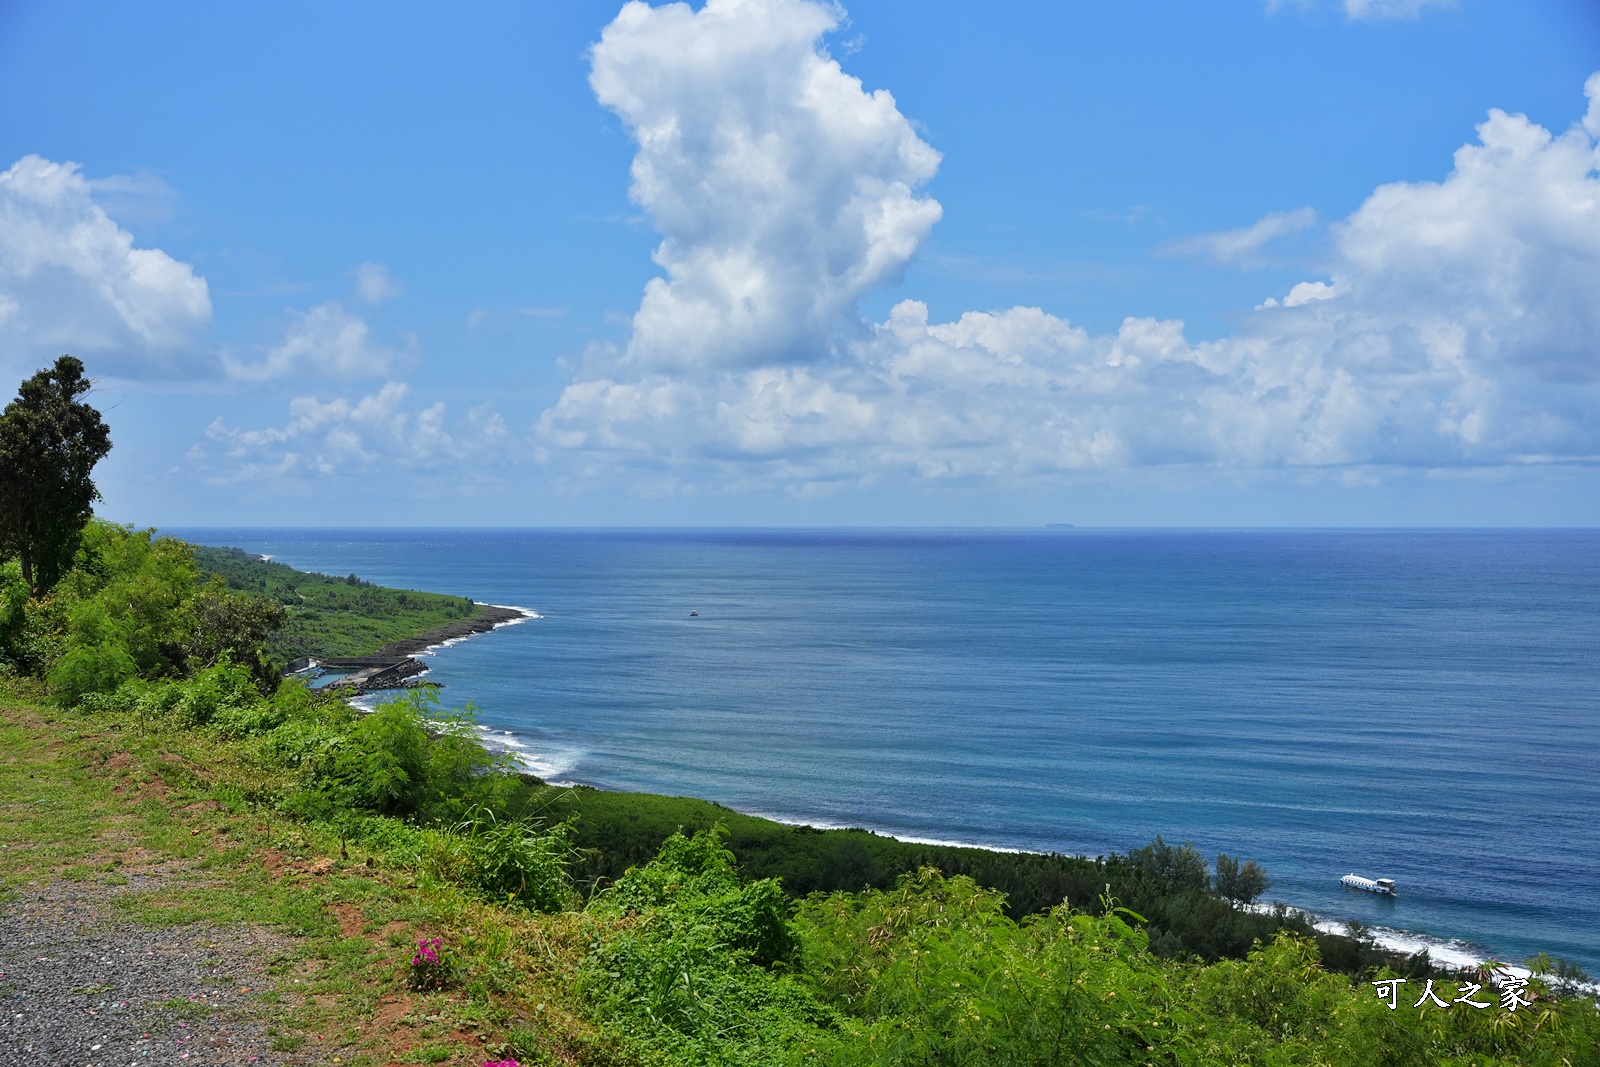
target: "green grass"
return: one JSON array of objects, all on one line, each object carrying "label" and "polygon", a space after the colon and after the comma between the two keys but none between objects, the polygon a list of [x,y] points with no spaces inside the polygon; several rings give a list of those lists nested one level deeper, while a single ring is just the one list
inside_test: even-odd
[{"label": "green grass", "polygon": [[[388,1062],[437,1062],[473,1067],[511,1051],[506,1034],[533,1018],[536,1004],[558,1005],[563,1047],[582,1047],[587,1029],[554,979],[570,967],[582,945],[564,930],[571,918],[511,913],[485,905],[453,886],[437,885],[393,856],[348,843],[346,859],[333,829],[291,821],[266,808],[217,802],[258,784],[260,771],[243,747],[204,733],[103,716],[93,718],[48,706],[36,684],[0,677],[0,820],[6,827],[0,858],[0,901],[69,877],[80,885],[141,883],[107,896],[105,905],[121,919],[151,926],[267,927],[293,939],[289,952],[264,962],[277,988],[252,994],[244,1010],[272,1026],[276,1051],[316,1050],[318,1061],[372,1067]],[[452,990],[421,996],[404,989],[405,965],[421,936],[440,936],[468,979]],[[444,1058],[419,1060],[413,1049],[425,1042],[448,1051]],[[399,1013],[421,1020],[432,1036],[390,1022]],[[483,1035],[470,1050],[450,1035]],[[183,1001],[178,1010],[211,1010]],[[589,1056],[593,1064],[620,1062]]]}]

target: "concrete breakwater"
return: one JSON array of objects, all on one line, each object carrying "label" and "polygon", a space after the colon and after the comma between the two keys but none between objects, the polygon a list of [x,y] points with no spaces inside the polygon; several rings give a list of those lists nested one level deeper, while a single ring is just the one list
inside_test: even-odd
[{"label": "concrete breakwater", "polygon": [[332,670],[353,670],[351,674],[328,685],[328,689],[352,690],[359,693],[408,687],[408,679],[425,672],[428,668],[421,661],[407,656],[399,659],[378,657],[343,657],[323,661],[322,667]]},{"label": "concrete breakwater", "polygon": [[375,691],[413,687],[421,683],[411,680],[429,669],[413,655],[444,643],[489,631],[507,623],[529,617],[522,610],[484,604],[474,615],[386,645],[374,653],[363,656],[329,658],[320,664],[328,670],[352,670],[352,674],[328,685],[327,689],[351,691],[358,694]]}]

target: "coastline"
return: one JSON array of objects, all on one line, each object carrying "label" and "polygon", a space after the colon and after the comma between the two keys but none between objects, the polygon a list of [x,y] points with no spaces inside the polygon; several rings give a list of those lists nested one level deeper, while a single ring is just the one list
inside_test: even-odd
[{"label": "coastline", "polygon": [[475,602],[481,608],[473,616],[434,627],[420,634],[390,642],[371,654],[351,657],[332,657],[321,662],[322,666],[336,669],[349,668],[355,672],[322,687],[331,690],[344,690],[359,698],[370,694],[431,684],[420,680],[431,671],[417,656],[433,656],[438,650],[464,641],[474,636],[542,617],[536,612],[518,607]]},{"label": "coastline", "polygon": [[469,618],[445,624],[409,638],[405,638],[383,645],[373,657],[403,658],[421,654],[431,654],[437,650],[479,634],[490,632],[503,626],[519,624],[540,617],[537,612],[519,607],[478,602],[481,610]]},{"label": "coastline", "polygon": [[[1519,977],[1528,977],[1528,968],[1498,955],[1485,946],[1455,938],[1450,938],[1403,928],[1360,923],[1361,934],[1383,950],[1402,956],[1413,956],[1426,949],[1434,966],[1458,970],[1474,970],[1494,961],[1498,969]],[[903,843],[1013,855],[1050,855],[1034,849],[906,834],[866,820],[849,823],[825,821],[767,811],[748,811],[707,800],[742,815],[782,826],[822,831],[858,830]],[[648,795],[635,790],[613,788],[578,779],[554,778],[541,775],[536,762],[540,756],[513,731],[479,724],[480,739],[494,751],[509,753],[527,772],[552,786],[567,788],[576,787],[626,795]],[[1331,916],[1285,901],[1273,901],[1239,906],[1244,910],[1269,915],[1277,905],[1305,918],[1319,932],[1340,937],[1355,937],[1350,920]],[[1068,853],[1077,858],[1093,859],[1085,854]],[[1593,988],[1600,993],[1600,982]]]},{"label": "coastline", "polygon": [[[1426,949],[1433,966],[1453,970],[1472,971],[1494,961],[1496,969],[1519,977],[1528,977],[1528,968],[1497,955],[1483,945],[1402,928],[1361,924],[1360,935],[1385,951],[1408,958]],[[779,814],[768,811],[747,811],[700,797],[690,798],[725,807],[737,814],[787,827],[821,831],[863,831],[898,842],[1000,854],[1045,856],[1050,853],[1017,847],[905,834],[867,820],[846,823]],[[620,795],[655,796],[634,790],[609,787],[578,779],[544,777],[538,770],[539,754],[513,731],[479,724],[480,739],[494,751],[509,753],[528,773],[554,787],[591,789]],[[1276,900],[1240,906],[1241,910],[1270,915],[1277,906],[1303,917],[1320,933],[1344,937],[1356,937],[1349,920],[1323,914],[1289,902]],[[1076,858],[1093,859],[1085,854],[1067,853]]]},{"label": "coastline", "polygon": [[[1417,931],[1382,926],[1364,925],[1365,935],[1381,948],[1405,956],[1412,956],[1425,949],[1431,962],[1439,966],[1465,970],[1477,968],[1492,961],[1499,963],[1500,969],[1521,977],[1528,977],[1529,970],[1519,964],[1507,963],[1483,947],[1457,939],[1448,939]],[[861,822],[851,826],[825,824],[761,812],[741,812],[787,826],[810,827],[821,830],[842,829],[861,829],[902,842],[1019,855],[1048,855],[1034,850],[989,844],[905,835]],[[1285,901],[1273,901],[1242,906],[1242,910],[1270,914],[1280,904],[1290,912],[1304,916],[1319,932],[1344,937],[1352,936],[1350,921],[1321,914]]]},{"label": "coastline", "polygon": [[[539,742],[505,726],[480,724],[480,739],[487,747],[509,753],[516,763],[535,776],[555,785],[582,785],[622,793],[637,793],[630,789],[594,785],[577,769],[583,758],[577,750],[566,752],[558,741]],[[1520,954],[1504,955],[1477,943],[1418,931],[1382,926],[1367,926],[1362,935],[1389,951],[1409,955],[1426,948],[1434,962],[1444,967],[1472,967],[1493,959],[1520,959]],[[538,613],[507,605],[483,605],[483,610],[470,618],[384,645],[382,653],[428,656],[477,634],[540,617]],[[956,840],[935,836],[904,835],[869,820],[852,821],[850,826],[836,825],[837,819],[822,824],[801,815],[779,815],[751,808],[741,813],[787,826],[808,826],[819,829],[862,829],[909,844],[978,849],[990,853],[1041,854],[1032,849]],[[1319,931],[1348,936],[1348,923],[1335,912],[1318,912],[1284,901],[1285,906],[1307,917]],[[360,701],[364,705],[377,698],[376,694]]]}]

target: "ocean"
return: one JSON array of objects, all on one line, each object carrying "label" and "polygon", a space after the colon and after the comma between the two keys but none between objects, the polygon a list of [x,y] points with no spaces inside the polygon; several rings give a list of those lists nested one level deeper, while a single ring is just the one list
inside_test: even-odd
[{"label": "ocean", "polygon": [[[1094,855],[1137,848],[1155,837],[1260,861],[1273,881],[1267,895],[1331,920],[1358,920],[1445,958],[1519,960],[1540,951],[1600,969],[1600,531],[666,530],[183,529],[168,531],[199,543],[235,545],[293,566],[530,609],[540,617],[438,650],[429,663],[447,705],[475,704],[484,730],[549,780],[702,797],[751,813],[820,826],[861,826],[912,839]],[[1340,875],[1394,878],[1400,893],[1388,899],[1341,887]]]}]

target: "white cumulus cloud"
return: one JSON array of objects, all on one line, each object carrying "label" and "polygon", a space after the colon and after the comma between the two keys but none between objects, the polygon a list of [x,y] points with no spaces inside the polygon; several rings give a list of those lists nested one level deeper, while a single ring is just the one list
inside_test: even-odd
[{"label": "white cumulus cloud", "polygon": [[192,268],[159,249],[135,248],[133,236],[118,225],[96,201],[94,186],[74,163],[59,163],[29,154],[0,174],[0,340],[9,358],[31,363],[66,351],[92,359],[93,369],[131,378],[177,376],[203,369],[201,342],[210,328],[212,308],[207,284]]},{"label": "white cumulus cloud", "polygon": [[[1191,343],[1180,322],[1128,317],[1114,334],[1092,334],[1038,308],[1010,308],[931,323],[924,305],[906,300],[876,326],[859,322],[856,298],[895,275],[937,216],[937,206],[911,193],[938,162],[884,93],[866,94],[821,48],[842,12],[802,0],[710,0],[702,10],[629,4],[594,49],[594,89],[638,138],[633,192],[665,234],[656,258],[668,275],[649,284],[621,358],[589,360],[535,426],[544,459],[673,478],[714,480],[725,486],[782,485],[795,492],[889,477],[1023,481],[1071,472],[1179,465],[1236,472],[1272,468],[1328,469],[1343,480],[1386,465],[1437,468],[1600,459],[1600,183],[1600,74],[1589,80],[1586,117],[1562,134],[1494,110],[1440,181],[1384,185],[1330,231],[1332,249],[1321,273],[1247,313],[1232,337]],[[1314,220],[1306,208],[1213,239],[1212,255],[1239,258]]]},{"label": "white cumulus cloud", "polygon": [[475,407],[451,425],[443,401],[419,407],[409,402],[409,386],[391,380],[374,393],[352,400],[340,396],[324,402],[311,395],[296,397],[289,403],[289,419],[283,427],[249,430],[228,426],[220,416],[207,428],[205,439],[190,450],[188,460],[214,484],[312,477],[345,477],[372,473],[459,471],[468,460],[486,464],[505,451],[510,438],[502,417],[485,404]]},{"label": "white cumulus cloud", "polygon": [[941,157],[913,131],[887,91],[867,92],[817,45],[839,23],[841,10],[807,0],[708,0],[698,12],[682,2],[653,8],[639,1],[626,4],[592,51],[591,84],[601,103],[618,114],[639,145],[632,167],[631,194],[664,236],[653,257],[667,276],[650,280],[633,321],[633,337],[615,363],[635,373],[740,367],[814,359],[861,333],[854,305],[865,292],[896,279],[941,212],[935,200],[915,195],[916,187],[933,176]]}]

